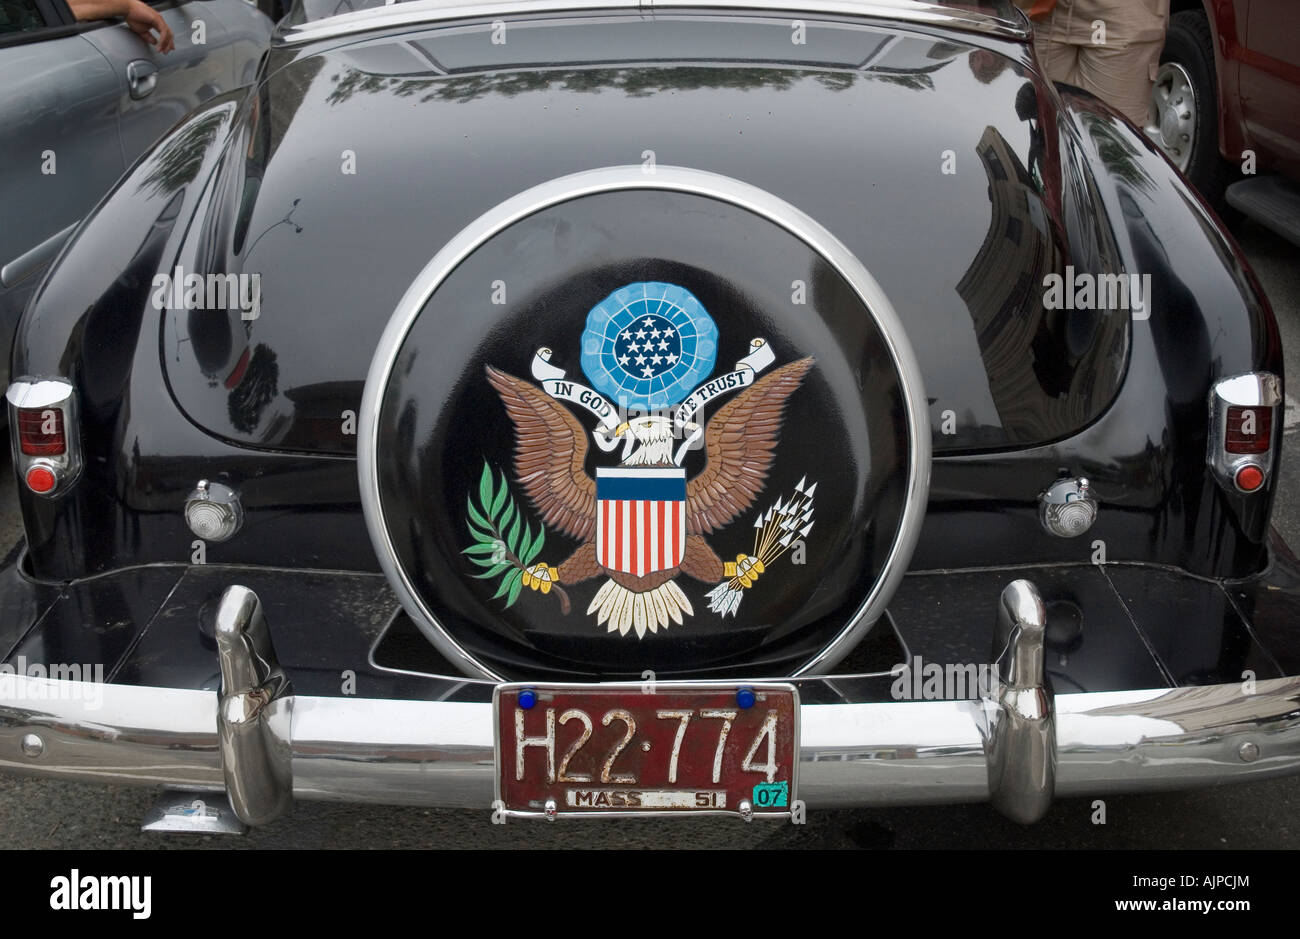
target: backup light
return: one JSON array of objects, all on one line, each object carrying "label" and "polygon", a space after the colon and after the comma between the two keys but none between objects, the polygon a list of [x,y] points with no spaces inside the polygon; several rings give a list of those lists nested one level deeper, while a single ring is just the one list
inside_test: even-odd
[{"label": "backup light", "polygon": [[1089,481],[1085,478],[1063,478],[1057,480],[1048,490],[1040,495],[1040,521],[1047,532],[1058,537],[1075,537],[1087,531],[1096,519],[1098,506],[1091,494]]},{"label": "backup light", "polygon": [[243,513],[238,495],[233,489],[220,483],[211,483],[207,480],[201,480],[187,499],[184,512],[186,521],[192,532],[202,540],[220,543],[226,541],[236,533],[242,525]]}]

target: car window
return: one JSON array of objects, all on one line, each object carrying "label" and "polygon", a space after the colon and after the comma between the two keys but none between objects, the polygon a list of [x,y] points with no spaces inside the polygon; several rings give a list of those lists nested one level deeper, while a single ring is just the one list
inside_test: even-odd
[{"label": "car window", "polygon": [[20,45],[64,37],[83,30],[88,24],[78,24],[65,0],[0,0],[0,46]]},{"label": "car window", "polygon": [[36,4],[36,0],[0,0],[0,35],[5,35],[42,29],[47,25]]},{"label": "car window", "polygon": [[[342,14],[389,5],[395,2],[406,2],[406,0],[292,0],[284,5],[291,7],[288,21],[290,25],[299,25]],[[987,17],[1005,26],[1018,27],[1023,19],[1010,0],[929,0],[935,5],[948,8],[956,12],[967,12]],[[469,5],[463,0],[424,0],[426,7],[433,6],[459,7]],[[890,2],[906,5],[907,0],[886,0]]]}]

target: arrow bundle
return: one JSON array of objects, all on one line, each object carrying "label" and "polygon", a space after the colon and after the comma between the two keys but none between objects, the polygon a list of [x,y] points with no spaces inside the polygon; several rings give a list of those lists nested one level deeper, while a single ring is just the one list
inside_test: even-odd
[{"label": "arrow bundle", "polygon": [[735,615],[745,588],[750,587],[759,576],[798,541],[806,537],[813,527],[813,506],[816,483],[806,487],[806,476],[796,485],[794,494],[788,499],[780,499],[756,518],[753,554],[737,556],[736,575],[708,592],[709,609],[722,615]]},{"label": "arrow bundle", "polygon": [[[766,567],[783,555],[797,539],[805,538],[813,526],[813,499],[817,483],[812,484],[805,491],[806,476],[795,486],[795,494],[786,502],[778,501],[757,519],[754,526],[756,530],[753,555]],[[732,588],[739,585],[738,579],[733,579]]]}]

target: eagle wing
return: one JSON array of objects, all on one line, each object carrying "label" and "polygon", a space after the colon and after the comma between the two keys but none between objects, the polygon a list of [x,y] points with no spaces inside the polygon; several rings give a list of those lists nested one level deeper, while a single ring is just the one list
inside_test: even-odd
[{"label": "eagle wing", "polygon": [[515,475],[545,523],[581,541],[590,540],[593,536],[596,509],[595,484],[584,468],[588,445],[584,429],[568,409],[528,382],[487,365],[487,378],[500,396],[515,427]]},{"label": "eagle wing", "polygon": [[780,430],[786,399],[800,384],[814,361],[810,356],[783,366],[760,379],[721,408],[708,423],[705,437],[707,460],[704,470],[687,484],[687,530],[702,534],[724,526],[750,506],[764,484]]}]

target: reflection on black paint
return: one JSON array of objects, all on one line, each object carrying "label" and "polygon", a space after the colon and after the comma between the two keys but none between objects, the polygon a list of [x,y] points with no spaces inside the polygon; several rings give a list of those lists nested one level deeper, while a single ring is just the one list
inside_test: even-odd
[{"label": "reflection on black paint", "polygon": [[[469,102],[489,95],[511,97],[522,94],[550,90],[585,94],[616,91],[631,97],[646,97],[658,94],[703,89],[789,89],[794,77],[788,70],[757,68],[596,68],[592,69],[508,71],[460,76],[412,79],[375,74],[345,66],[342,73],[331,77],[336,86],[325,99],[332,105],[343,104],[357,94],[386,94],[404,98],[418,96],[421,102],[442,101]],[[842,90],[832,83],[827,90]]]},{"label": "reflection on black paint", "polygon": [[[726,48],[727,62],[664,61],[629,31],[608,47],[610,62],[549,68],[507,64],[512,51],[484,52],[473,38],[440,37],[448,61],[501,60],[473,71],[436,66],[410,49],[433,41],[421,35],[396,44],[383,39],[299,59],[274,72],[249,108],[221,176],[224,206],[205,222],[212,269],[263,271],[265,300],[251,337],[279,355],[278,414],[246,433],[229,422],[224,393],[183,377],[184,362],[169,367],[180,405],[201,427],[256,447],[290,446],[341,454],[353,452],[356,439],[340,432],[341,412],[358,407],[359,397],[326,418],[340,388],[360,388],[375,341],[407,285],[433,254],[467,223],[515,191],[580,170],[639,159],[625,144],[651,129],[663,142],[659,159],[736,176],[800,206],[837,234],[874,274],[911,330],[943,341],[914,343],[930,393],[936,450],[953,451],[1024,445],[1066,436],[1095,417],[1113,396],[1121,369],[1108,361],[1092,387],[1078,379],[1089,365],[1125,349],[1124,326],[1115,326],[1116,343],[1089,317],[1043,313],[1041,276],[1074,260],[1063,236],[1056,123],[1041,125],[1042,102],[1022,60],[955,42],[859,28],[837,62],[784,61],[790,50]],[[961,172],[937,183],[920,161],[938,158],[946,140],[960,152]],[[358,142],[356,175],[340,173],[340,153]],[[943,410],[959,409],[956,435],[940,432]],[[995,371],[1004,360],[1016,362],[1014,375]],[[334,385],[317,401],[312,390]]]},{"label": "reflection on black paint", "polygon": [[279,370],[274,352],[262,343],[253,348],[251,358],[239,379],[230,390],[228,398],[228,413],[232,426],[244,433],[251,433],[258,426],[264,410],[277,395]]},{"label": "reflection on black paint", "polygon": [[155,157],[156,166],[137,184],[137,192],[148,190],[150,195],[161,195],[174,192],[194,178],[217,134],[225,125],[228,114],[223,110],[216,110],[196,120],[167,142]]},{"label": "reflection on black paint", "polygon": [[1119,134],[1112,121],[1095,114],[1085,113],[1080,115],[1080,120],[1088,130],[1106,171],[1114,178],[1148,194],[1154,191],[1154,182],[1139,161],[1142,155],[1130,141]]},{"label": "reflection on black paint", "polygon": [[203,375],[207,378],[210,387],[215,387],[224,376],[224,372],[232,357],[233,338],[230,317],[223,311],[211,311],[194,309],[186,312],[186,330],[195,359]]},{"label": "reflection on black paint", "polygon": [[1002,436],[1027,440],[1050,439],[1063,426],[1076,426],[1086,420],[1091,408],[1090,387],[1095,378],[1093,360],[1102,354],[1094,343],[1083,343],[1084,356],[1072,355],[1066,337],[1068,320],[1073,315],[1095,321],[1097,314],[1043,309],[1043,279],[1063,266],[1063,253],[1055,239],[1033,176],[1004,137],[994,126],[987,127],[975,150],[988,179],[991,214],[988,231],[982,245],[956,288],[969,309],[1000,425],[974,431],[988,443]]}]

